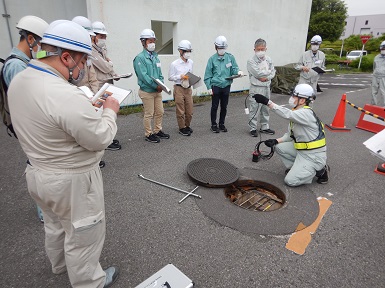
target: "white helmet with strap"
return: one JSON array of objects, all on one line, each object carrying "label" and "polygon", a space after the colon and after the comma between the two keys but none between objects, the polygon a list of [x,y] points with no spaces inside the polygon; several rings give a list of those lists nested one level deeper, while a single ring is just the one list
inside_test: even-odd
[{"label": "white helmet with strap", "polygon": [[322,39],[321,36],[317,35],[316,35],[312,37],[310,43],[316,45],[320,45],[322,43]]},{"label": "white helmet with strap", "polygon": [[156,37],[154,31],[150,29],[145,29],[141,32],[140,36],[140,40],[145,39],[149,39],[151,38],[156,39]]},{"label": "white helmet with strap", "polygon": [[190,42],[191,41],[186,40],[182,40],[178,45],[178,50],[189,51],[193,50],[192,49],[192,46]]},{"label": "white helmet with strap", "polygon": [[72,21],[80,25],[85,29],[86,29],[90,36],[94,36],[96,35],[93,31],[91,21],[87,18],[83,16],[77,16],[73,18]]},{"label": "white helmet with strap", "polygon": [[228,47],[227,40],[225,36],[218,36],[215,40],[214,44],[219,48],[224,49],[226,49]]},{"label": "white helmet with strap", "polygon": [[76,23],[68,20],[56,20],[49,25],[42,38],[41,43],[51,45],[56,47],[87,54],[88,55],[92,55],[92,48],[91,40],[87,31],[83,27]]},{"label": "white helmet with strap", "polygon": [[98,34],[102,34],[106,35],[108,34],[106,30],[105,26],[102,22],[98,21],[96,21],[92,23],[92,28],[94,33]]},{"label": "white helmet with strap", "polygon": [[308,84],[298,84],[295,88],[292,95],[300,98],[304,98],[310,100],[315,100],[316,97],[313,88]]},{"label": "white helmet with strap", "polygon": [[16,26],[16,28],[20,30],[20,34],[23,31],[27,31],[32,33],[42,38],[45,30],[47,29],[49,25],[47,22],[40,18],[35,16],[29,15],[21,18],[18,22]]},{"label": "white helmet with strap", "polygon": [[385,41],[383,41],[380,45],[380,50],[385,50]]}]

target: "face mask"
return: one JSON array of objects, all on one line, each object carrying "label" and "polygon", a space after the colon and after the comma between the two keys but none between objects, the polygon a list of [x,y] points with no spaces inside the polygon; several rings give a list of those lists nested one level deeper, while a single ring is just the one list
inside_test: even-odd
[{"label": "face mask", "polygon": [[226,50],[227,49],[217,49],[217,51],[218,55],[223,56],[225,54]]},{"label": "face mask", "polygon": [[106,48],[106,39],[98,39],[97,42],[97,46],[101,48]]},{"label": "face mask", "polygon": [[381,55],[385,55],[385,50],[381,50]]},{"label": "face mask", "polygon": [[256,51],[255,54],[258,58],[264,58],[266,54],[266,51]]},{"label": "face mask", "polygon": [[294,108],[296,105],[295,103],[296,99],[292,96],[290,97],[288,102],[289,106]]},{"label": "face mask", "polygon": [[155,43],[150,43],[148,44],[147,45],[147,49],[149,52],[153,52],[155,49]]},{"label": "face mask", "polygon": [[183,58],[187,60],[188,58],[189,60],[191,56],[191,52],[186,52],[183,54]]},{"label": "face mask", "polygon": [[[70,56],[72,60],[75,64],[75,66],[71,68],[68,68],[69,72],[69,78],[68,82],[69,82],[77,86],[78,86],[84,77],[85,73],[84,69],[80,69],[72,57]],[[72,76],[73,74],[73,70],[76,68],[78,68],[79,72],[79,74],[77,78],[75,80]]]},{"label": "face mask", "polygon": [[32,50],[34,49],[31,50],[32,57],[33,59],[37,59],[37,54],[40,50],[41,52],[41,46],[37,44],[37,51],[36,52]]},{"label": "face mask", "polygon": [[311,50],[313,51],[317,51],[319,49],[319,45],[311,45]]}]

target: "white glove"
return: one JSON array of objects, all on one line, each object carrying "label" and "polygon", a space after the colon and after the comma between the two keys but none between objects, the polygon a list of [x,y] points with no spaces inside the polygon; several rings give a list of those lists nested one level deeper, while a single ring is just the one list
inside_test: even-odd
[{"label": "white glove", "polygon": [[239,76],[243,76],[245,74],[240,70],[239,69],[238,74]]},{"label": "white glove", "polygon": [[208,92],[209,95],[213,95],[212,89],[209,89]]}]

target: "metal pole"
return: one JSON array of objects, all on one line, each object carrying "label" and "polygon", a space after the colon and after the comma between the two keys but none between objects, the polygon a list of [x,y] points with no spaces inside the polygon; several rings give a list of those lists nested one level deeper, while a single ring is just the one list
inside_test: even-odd
[{"label": "metal pole", "polygon": [[10,15],[7,12],[6,7],[5,0],[3,0],[4,14],[1,15],[5,18],[6,18],[7,26],[10,40],[11,46],[11,50],[13,47],[13,43],[12,36],[10,28],[9,19]]},{"label": "metal pole", "polygon": [[344,44],[344,39],[342,39],[342,43],[340,53],[340,57],[339,55],[340,59],[342,57],[342,53]]},{"label": "metal pole", "polygon": [[196,186],[192,191],[182,198],[179,202],[179,204],[185,200],[185,199],[193,194],[193,192],[199,188],[199,186]]},{"label": "metal pole", "polygon": [[360,68],[361,62],[362,60],[364,48],[365,44],[363,44],[361,52],[360,59],[358,67],[359,70]]},{"label": "metal pole", "polygon": [[145,177],[141,174],[139,174],[138,177],[153,183],[169,188],[186,194],[190,194],[192,196],[199,198],[201,198],[201,196],[184,190],[168,185],[151,179]]}]

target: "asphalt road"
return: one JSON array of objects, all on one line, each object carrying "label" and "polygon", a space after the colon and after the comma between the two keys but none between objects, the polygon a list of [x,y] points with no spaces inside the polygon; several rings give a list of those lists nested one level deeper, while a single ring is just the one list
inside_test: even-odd
[{"label": "asphalt road", "polygon": [[[104,158],[107,164],[102,170],[104,179],[107,232],[104,248],[100,261],[104,268],[114,263],[122,268],[120,278],[113,287],[134,287],[167,264],[172,263],[194,281],[198,288],[254,287],[384,287],[385,275],[384,189],[385,177],[373,172],[380,160],[371,155],[362,143],[375,134],[355,128],[360,112],[347,105],[346,110],[345,125],[353,130],[343,133],[326,131],[328,150],[328,163],[331,168],[330,182],[323,186],[315,182],[305,187],[317,197],[325,197],[333,202],[323,218],[304,254],[298,255],[284,247],[291,235],[261,235],[257,230],[253,233],[243,233],[227,227],[208,217],[201,211],[197,203],[206,200],[189,198],[178,204],[183,194],[137,178],[138,174],[189,191],[196,186],[186,175],[186,165],[197,158],[210,157],[226,160],[240,169],[253,169],[275,174],[274,183],[283,183],[285,169],[277,155],[267,161],[255,163],[251,161],[253,149],[258,139],[250,137],[244,110],[244,96],[235,96],[230,99],[226,124],[230,132],[216,134],[210,133],[209,102],[195,106],[192,127],[195,131],[191,137],[179,136],[175,116],[175,108],[167,108],[164,117],[164,131],[171,134],[171,139],[156,144],[145,142],[141,114],[118,117],[118,137],[123,147],[121,151],[106,151]],[[67,274],[57,276],[52,274],[44,249],[44,228],[37,218],[35,205],[27,193],[24,173],[26,157],[15,139],[8,137],[3,128],[0,133],[0,229],[1,233],[0,254],[0,287],[70,287]],[[362,107],[370,101],[370,75],[347,75],[327,74],[322,76],[320,84],[324,92],[318,95],[313,108],[326,125],[332,122],[342,94],[347,92],[347,99]],[[278,137],[285,133],[288,123],[271,112],[270,124]],[[273,94],[271,99],[278,104],[286,104],[289,96]],[[195,193],[211,191],[221,196],[224,190],[200,187]]]}]

